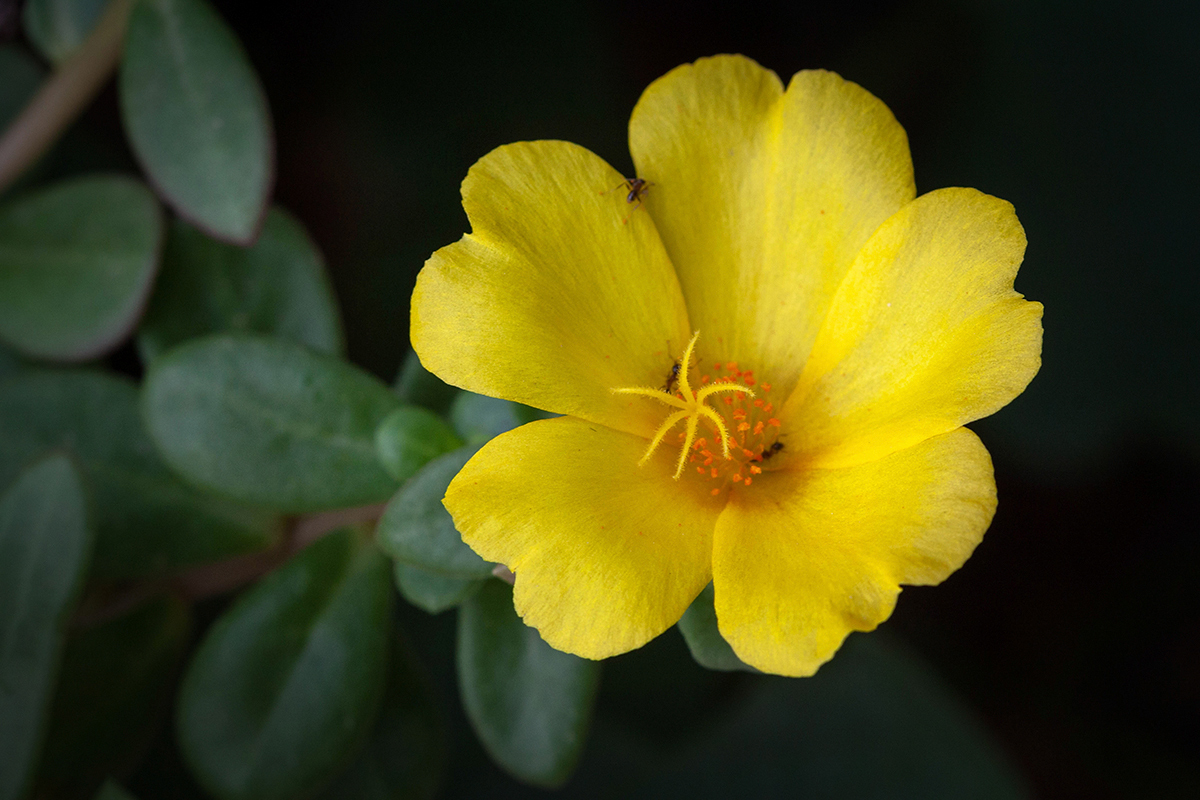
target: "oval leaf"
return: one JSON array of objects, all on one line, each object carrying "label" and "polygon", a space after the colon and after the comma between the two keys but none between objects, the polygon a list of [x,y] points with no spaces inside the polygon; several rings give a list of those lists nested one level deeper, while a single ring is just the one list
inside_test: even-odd
[{"label": "oval leaf", "polygon": [[370,729],[385,684],[391,596],[387,561],[370,546],[357,542],[354,532],[343,529],[316,542],[240,598],[209,630],[183,680],[177,723],[179,744],[196,777],[214,795],[222,800],[292,798],[333,777]]},{"label": "oval leaf", "polygon": [[400,562],[394,562],[394,579],[400,594],[410,603],[431,614],[436,614],[457,606],[478,591],[485,581],[478,579],[464,579],[448,577]]},{"label": "oval leaf", "polygon": [[126,178],[112,176],[77,179],[26,196],[0,208],[0,338],[27,355],[57,360],[82,360],[101,354],[118,344],[135,326],[153,282],[162,232],[161,215],[153,197],[140,183]]},{"label": "oval leaf", "polygon": [[554,788],[566,782],[579,759],[591,716],[601,665],[551,648],[533,628],[525,626],[513,609],[511,587],[498,580],[490,580],[460,608],[457,644],[457,667],[460,690],[467,715],[477,735],[494,761],[517,777],[535,785]]},{"label": "oval leaf", "polygon": [[480,445],[501,434],[532,421],[557,416],[519,403],[463,391],[456,396],[450,408],[450,420],[455,430],[467,443]]},{"label": "oval leaf", "polygon": [[140,0],[130,16],[119,81],[122,116],[133,151],[156,189],[179,214],[220,239],[244,245],[254,240],[266,208],[273,178],[273,149],[270,119],[262,88],[239,42],[213,9],[204,0]]},{"label": "oval leaf", "polygon": [[23,13],[23,27],[30,40],[44,57],[55,64],[61,64],[69,58],[89,34],[106,6],[108,0],[27,0]]},{"label": "oval leaf", "polygon": [[342,354],[344,344],[339,314],[322,257],[300,224],[284,211],[274,207],[267,216],[261,235],[251,247],[239,247],[219,242],[181,221],[175,221],[168,234],[161,273],[139,331],[138,344],[143,357],[150,361],[177,344],[209,333],[247,331],[278,335],[326,353]]},{"label": "oval leaf", "polygon": [[463,443],[449,426],[433,412],[418,406],[405,406],[397,409],[385,419],[376,432],[375,441],[380,462],[393,478],[399,481],[407,480],[432,459],[461,447]]},{"label": "oval leaf", "polygon": [[714,601],[714,586],[710,582],[689,607],[677,625],[695,661],[707,669],[721,671],[738,671],[759,672],[740,660],[718,630]]},{"label": "oval leaf", "polygon": [[169,464],[193,482],[235,499],[288,512],[297,513],[383,502],[395,491],[397,482],[383,470],[375,453],[374,434],[381,421],[400,404],[395,395],[373,376],[340,360],[279,339],[242,334],[206,337],[179,347],[153,364],[144,387],[143,408],[151,435]]},{"label": "oval leaf", "polygon": [[74,468],[66,457],[58,454],[31,466],[0,498],[0,800],[19,798],[30,778],[45,726],[67,622],[84,577],[91,539],[86,521],[82,486]]},{"label": "oval leaf", "polygon": [[0,485],[13,479],[22,466],[52,448],[68,449],[76,456],[88,484],[97,539],[92,564],[92,575],[102,578],[126,578],[167,571],[186,565],[208,562],[267,548],[277,540],[282,526],[278,516],[205,495],[185,485],[168,470],[151,443],[138,413],[138,389],[126,379],[87,370],[26,370],[0,384]]},{"label": "oval leaf", "polygon": [[50,797],[82,797],[92,794],[108,775],[129,773],[150,743],[167,705],[188,638],[189,614],[186,605],[176,598],[156,599],[119,618],[74,633],[67,643],[51,713],[49,731],[39,773],[39,792]]},{"label": "oval leaf", "polygon": [[466,446],[431,461],[403,486],[390,501],[378,524],[376,533],[380,547],[394,559],[445,577],[463,579],[489,578],[494,565],[484,560],[463,542],[449,513],[442,504],[448,485],[477,450],[479,446]]},{"label": "oval leaf", "polygon": [[427,680],[413,657],[398,635],[393,635],[387,686],[375,726],[365,746],[353,762],[321,796],[326,800],[427,800],[434,797],[445,769],[448,754],[445,730]]}]

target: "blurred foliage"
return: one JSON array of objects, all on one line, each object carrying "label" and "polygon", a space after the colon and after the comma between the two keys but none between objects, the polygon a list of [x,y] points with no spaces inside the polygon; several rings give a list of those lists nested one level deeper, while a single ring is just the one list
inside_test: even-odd
[{"label": "blurred foliage", "polygon": [[[136,0],[116,78],[36,166],[0,192],[0,798],[336,798],[535,797],[558,785],[566,796],[1024,797],[1028,778],[1039,797],[1193,797],[1200,793],[1200,621],[1189,599],[1200,554],[1200,392],[1196,216],[1197,10],[1186,4],[919,0],[728,7],[716,3],[537,1],[520,7]],[[1017,288],[1047,306],[1044,370],[1005,413],[977,425],[996,458],[1001,510],[977,557],[936,593],[908,589],[887,632],[855,636],[815,678],[794,682],[748,672],[716,632],[710,592],[701,595],[673,633],[601,666],[551,650],[514,615],[510,589],[459,538],[439,499],[456,470],[487,440],[545,415],[443,385],[407,349],[407,299],[423,259],[467,230],[456,188],[476,158],[508,141],[546,137],[577,141],[629,173],[624,126],[642,88],[675,65],[716,52],[744,52],[784,76],[804,67],[833,68],[884,99],[910,134],[919,189],[968,184],[1014,202],[1031,242]],[[104,4],[101,0],[27,0],[10,40],[0,42],[0,127],[8,128],[47,74],[66,74]]]}]

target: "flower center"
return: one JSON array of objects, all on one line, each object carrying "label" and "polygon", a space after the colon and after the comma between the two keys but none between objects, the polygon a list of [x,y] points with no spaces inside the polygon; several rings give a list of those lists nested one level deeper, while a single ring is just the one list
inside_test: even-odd
[{"label": "flower center", "polygon": [[711,491],[714,496],[731,483],[750,486],[754,476],[763,473],[762,464],[784,448],[779,438],[780,421],[771,415],[775,408],[765,397],[771,390],[770,384],[756,381],[752,370],[740,370],[735,362],[714,362],[711,374],[702,374],[696,382],[692,362],[699,333],[696,331],[663,388],[634,387],[613,389],[614,393],[633,394],[650,397],[676,409],[666,417],[653,436],[646,452],[638,463],[644,465],[662,442],[682,422],[684,429],[674,436],[680,448],[674,477],[678,480],[689,467],[708,479],[720,482]]}]

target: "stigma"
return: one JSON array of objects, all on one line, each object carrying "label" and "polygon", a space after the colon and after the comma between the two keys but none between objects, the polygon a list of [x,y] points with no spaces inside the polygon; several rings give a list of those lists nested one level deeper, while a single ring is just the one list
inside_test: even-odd
[{"label": "stigma", "polygon": [[[756,397],[754,374],[738,370],[736,363],[716,364],[717,378],[704,374],[697,380],[692,366],[695,348],[699,335],[698,330],[693,335],[672,373],[666,389],[643,387],[614,388],[613,393],[638,395],[652,398],[674,409],[664,419],[654,434],[638,465],[643,466],[680,423],[684,428],[673,437],[680,447],[674,477],[677,481],[691,462],[702,475],[727,482],[751,484],[753,475],[763,472],[761,468],[748,462],[764,460],[779,451],[777,431],[767,431],[768,426],[780,427],[775,418],[750,420],[746,400]],[[771,411],[771,406],[755,399],[748,409]],[[776,437],[774,443],[764,444],[773,432]],[[712,491],[714,495],[721,491],[719,486]],[[769,385],[763,384],[764,390],[769,391]]]}]

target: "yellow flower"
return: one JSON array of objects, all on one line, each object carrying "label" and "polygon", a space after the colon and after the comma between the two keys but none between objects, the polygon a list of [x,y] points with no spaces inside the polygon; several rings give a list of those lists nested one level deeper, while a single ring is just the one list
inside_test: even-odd
[{"label": "yellow flower", "polygon": [[851,630],[871,630],[890,615],[902,584],[938,584],[962,564],[982,538],[995,510],[995,488],[989,454],[964,424],[997,411],[1023,390],[1040,366],[1041,310],[1011,288],[1026,242],[1011,204],[970,189],[942,189],[916,198],[906,133],[877,97],[829,72],[801,71],[789,85],[745,57],[720,56],[677,68],[648,87],[631,116],[630,145],[642,186],[622,185],[623,176],[581,146],[555,141],[517,143],[494,150],[471,168],[462,190],[473,233],[433,254],[416,281],[410,336],[424,366],[453,385],[565,415],[528,424],[490,441],[460,472],[443,500],[465,541],[481,555],[514,571],[516,611],[554,647],[588,658],[603,658],[639,647],[672,625],[711,579],[720,632],[743,661],[767,672],[807,676],[828,660]]}]

